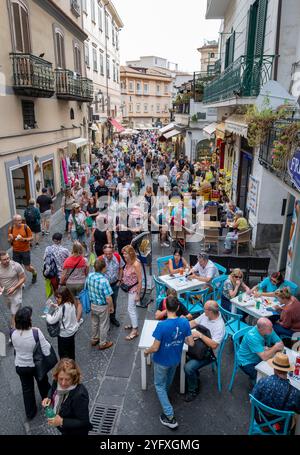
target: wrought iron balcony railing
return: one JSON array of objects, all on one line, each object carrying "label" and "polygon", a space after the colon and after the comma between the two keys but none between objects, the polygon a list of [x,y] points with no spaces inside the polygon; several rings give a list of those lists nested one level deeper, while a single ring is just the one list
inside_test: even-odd
[{"label": "wrought iron balcony railing", "polygon": [[10,54],[13,64],[13,87],[16,94],[19,95],[34,97],[41,97],[48,98],[54,95],[54,74],[51,63],[31,54],[19,53],[12,53]]},{"label": "wrought iron balcony railing", "polygon": [[266,55],[250,58],[243,55],[226,68],[224,72],[204,87],[203,102],[205,103],[218,102],[237,97],[258,97],[261,87],[271,78],[274,59],[275,55]]},{"label": "wrought iron balcony railing", "polygon": [[[260,146],[259,157],[259,163],[271,172],[282,181],[295,190],[296,188],[290,176],[289,171],[289,159],[285,157],[285,158],[279,160],[274,151],[275,140],[277,141],[282,131],[283,124],[288,124],[292,122],[299,122],[299,120],[293,119],[288,119],[282,120],[274,124],[273,128],[270,129],[268,136],[264,144]],[[300,130],[299,133],[300,136]]]},{"label": "wrought iron balcony railing", "polygon": [[74,100],[86,102],[91,102],[93,99],[93,84],[91,80],[86,78],[81,77],[79,74],[69,70],[61,69],[55,69],[56,77],[56,92],[57,98],[61,99],[70,100]]}]

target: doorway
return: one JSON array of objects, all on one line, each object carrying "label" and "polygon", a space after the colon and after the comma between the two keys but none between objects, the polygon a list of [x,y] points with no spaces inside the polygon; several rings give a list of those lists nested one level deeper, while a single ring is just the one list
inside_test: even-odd
[{"label": "doorway", "polygon": [[27,208],[30,197],[31,198],[29,178],[29,165],[25,165],[25,166],[15,169],[11,171],[12,177],[14,198],[15,204],[16,213],[17,213],[23,216],[24,210]]},{"label": "doorway", "polygon": [[246,208],[247,198],[249,179],[251,173],[253,157],[252,153],[250,153],[245,151],[241,151],[241,155],[239,172],[238,191],[237,205],[243,212],[245,216],[246,212]]},{"label": "doorway", "polygon": [[51,196],[55,196],[54,189],[54,172],[53,159],[42,163],[43,183],[44,187],[47,188],[48,192]]}]

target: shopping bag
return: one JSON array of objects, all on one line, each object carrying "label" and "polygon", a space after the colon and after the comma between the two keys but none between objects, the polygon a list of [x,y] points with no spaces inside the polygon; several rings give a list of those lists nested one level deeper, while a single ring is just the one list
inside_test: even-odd
[{"label": "shopping bag", "polygon": [[49,278],[45,278],[45,288],[46,298],[48,299],[53,293],[53,289],[51,284],[51,280]]},{"label": "shopping bag", "polygon": [[93,267],[96,261],[96,257],[95,253],[91,252],[90,254],[88,263],[89,267]]}]

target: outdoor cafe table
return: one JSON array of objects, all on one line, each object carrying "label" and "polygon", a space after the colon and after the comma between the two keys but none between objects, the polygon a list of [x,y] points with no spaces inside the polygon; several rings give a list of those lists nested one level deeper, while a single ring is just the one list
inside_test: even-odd
[{"label": "outdoor cafe table", "polygon": [[[261,361],[260,363],[256,365],[257,375],[257,377],[256,382],[265,377],[274,374],[274,372],[273,368],[269,365],[267,361]],[[288,355],[290,362],[291,366],[295,364],[296,358],[299,353],[290,349],[286,348],[285,349],[287,355]],[[300,377],[296,377],[288,375],[289,381],[292,386],[299,390],[300,390]],[[297,421],[295,432],[296,435],[300,435],[300,416],[298,416]]]},{"label": "outdoor cafe table", "polygon": [[201,228],[208,229],[214,229],[221,228],[221,224],[220,221],[215,221],[201,220],[201,218],[198,222],[198,223]]},{"label": "outdoor cafe table", "polygon": [[188,279],[185,275],[175,274],[174,275],[174,276],[169,275],[165,275],[159,276],[159,280],[168,288],[173,290],[176,291],[177,295],[179,295],[185,293],[185,292],[194,290],[198,289],[202,286],[208,284],[206,283],[198,280],[193,278],[194,279]]},{"label": "outdoor cafe table", "polygon": [[[262,297],[254,298],[253,296],[249,296],[245,293],[241,294],[242,299],[240,302],[238,296],[232,299],[231,300],[232,306],[231,313],[237,313],[237,309],[241,310],[253,317],[258,319],[262,317],[271,317],[274,313],[267,308],[273,308],[280,303],[273,297],[264,297],[262,303]],[[259,309],[256,308],[256,303],[258,299],[261,303]]]},{"label": "outdoor cafe table", "polygon": [[[154,339],[152,335],[159,321],[153,320],[145,320],[140,339],[138,347],[140,351],[141,355],[141,384],[142,390],[147,390],[147,373],[146,362],[149,366],[151,363],[151,356],[149,355],[145,358],[144,353],[145,349],[151,347],[154,341]],[[185,389],[185,376],[184,367],[186,360],[186,354],[188,347],[185,343],[184,345],[181,357],[180,368],[180,393],[184,395]]]}]

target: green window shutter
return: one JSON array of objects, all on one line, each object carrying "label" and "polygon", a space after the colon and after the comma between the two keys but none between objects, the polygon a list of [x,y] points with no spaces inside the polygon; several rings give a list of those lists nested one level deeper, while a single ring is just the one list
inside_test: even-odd
[{"label": "green window shutter", "polygon": [[264,50],[264,45],[265,33],[266,23],[268,4],[268,0],[259,0],[258,11],[258,16],[256,34],[255,47],[254,52],[255,50],[255,56],[263,56]]},{"label": "green window shutter", "polygon": [[245,55],[250,59],[254,56],[255,40],[257,24],[258,5],[258,1],[256,1],[252,6],[251,4],[248,14],[248,25],[247,29],[246,46]]},{"label": "green window shutter", "polygon": [[226,44],[225,63],[225,68],[226,68],[234,61],[234,57],[235,39],[235,33],[234,31],[228,39],[227,38]]},{"label": "green window shutter", "polygon": [[229,53],[230,43],[230,39],[229,37],[226,41],[225,58],[225,68],[227,68],[229,64]]}]

